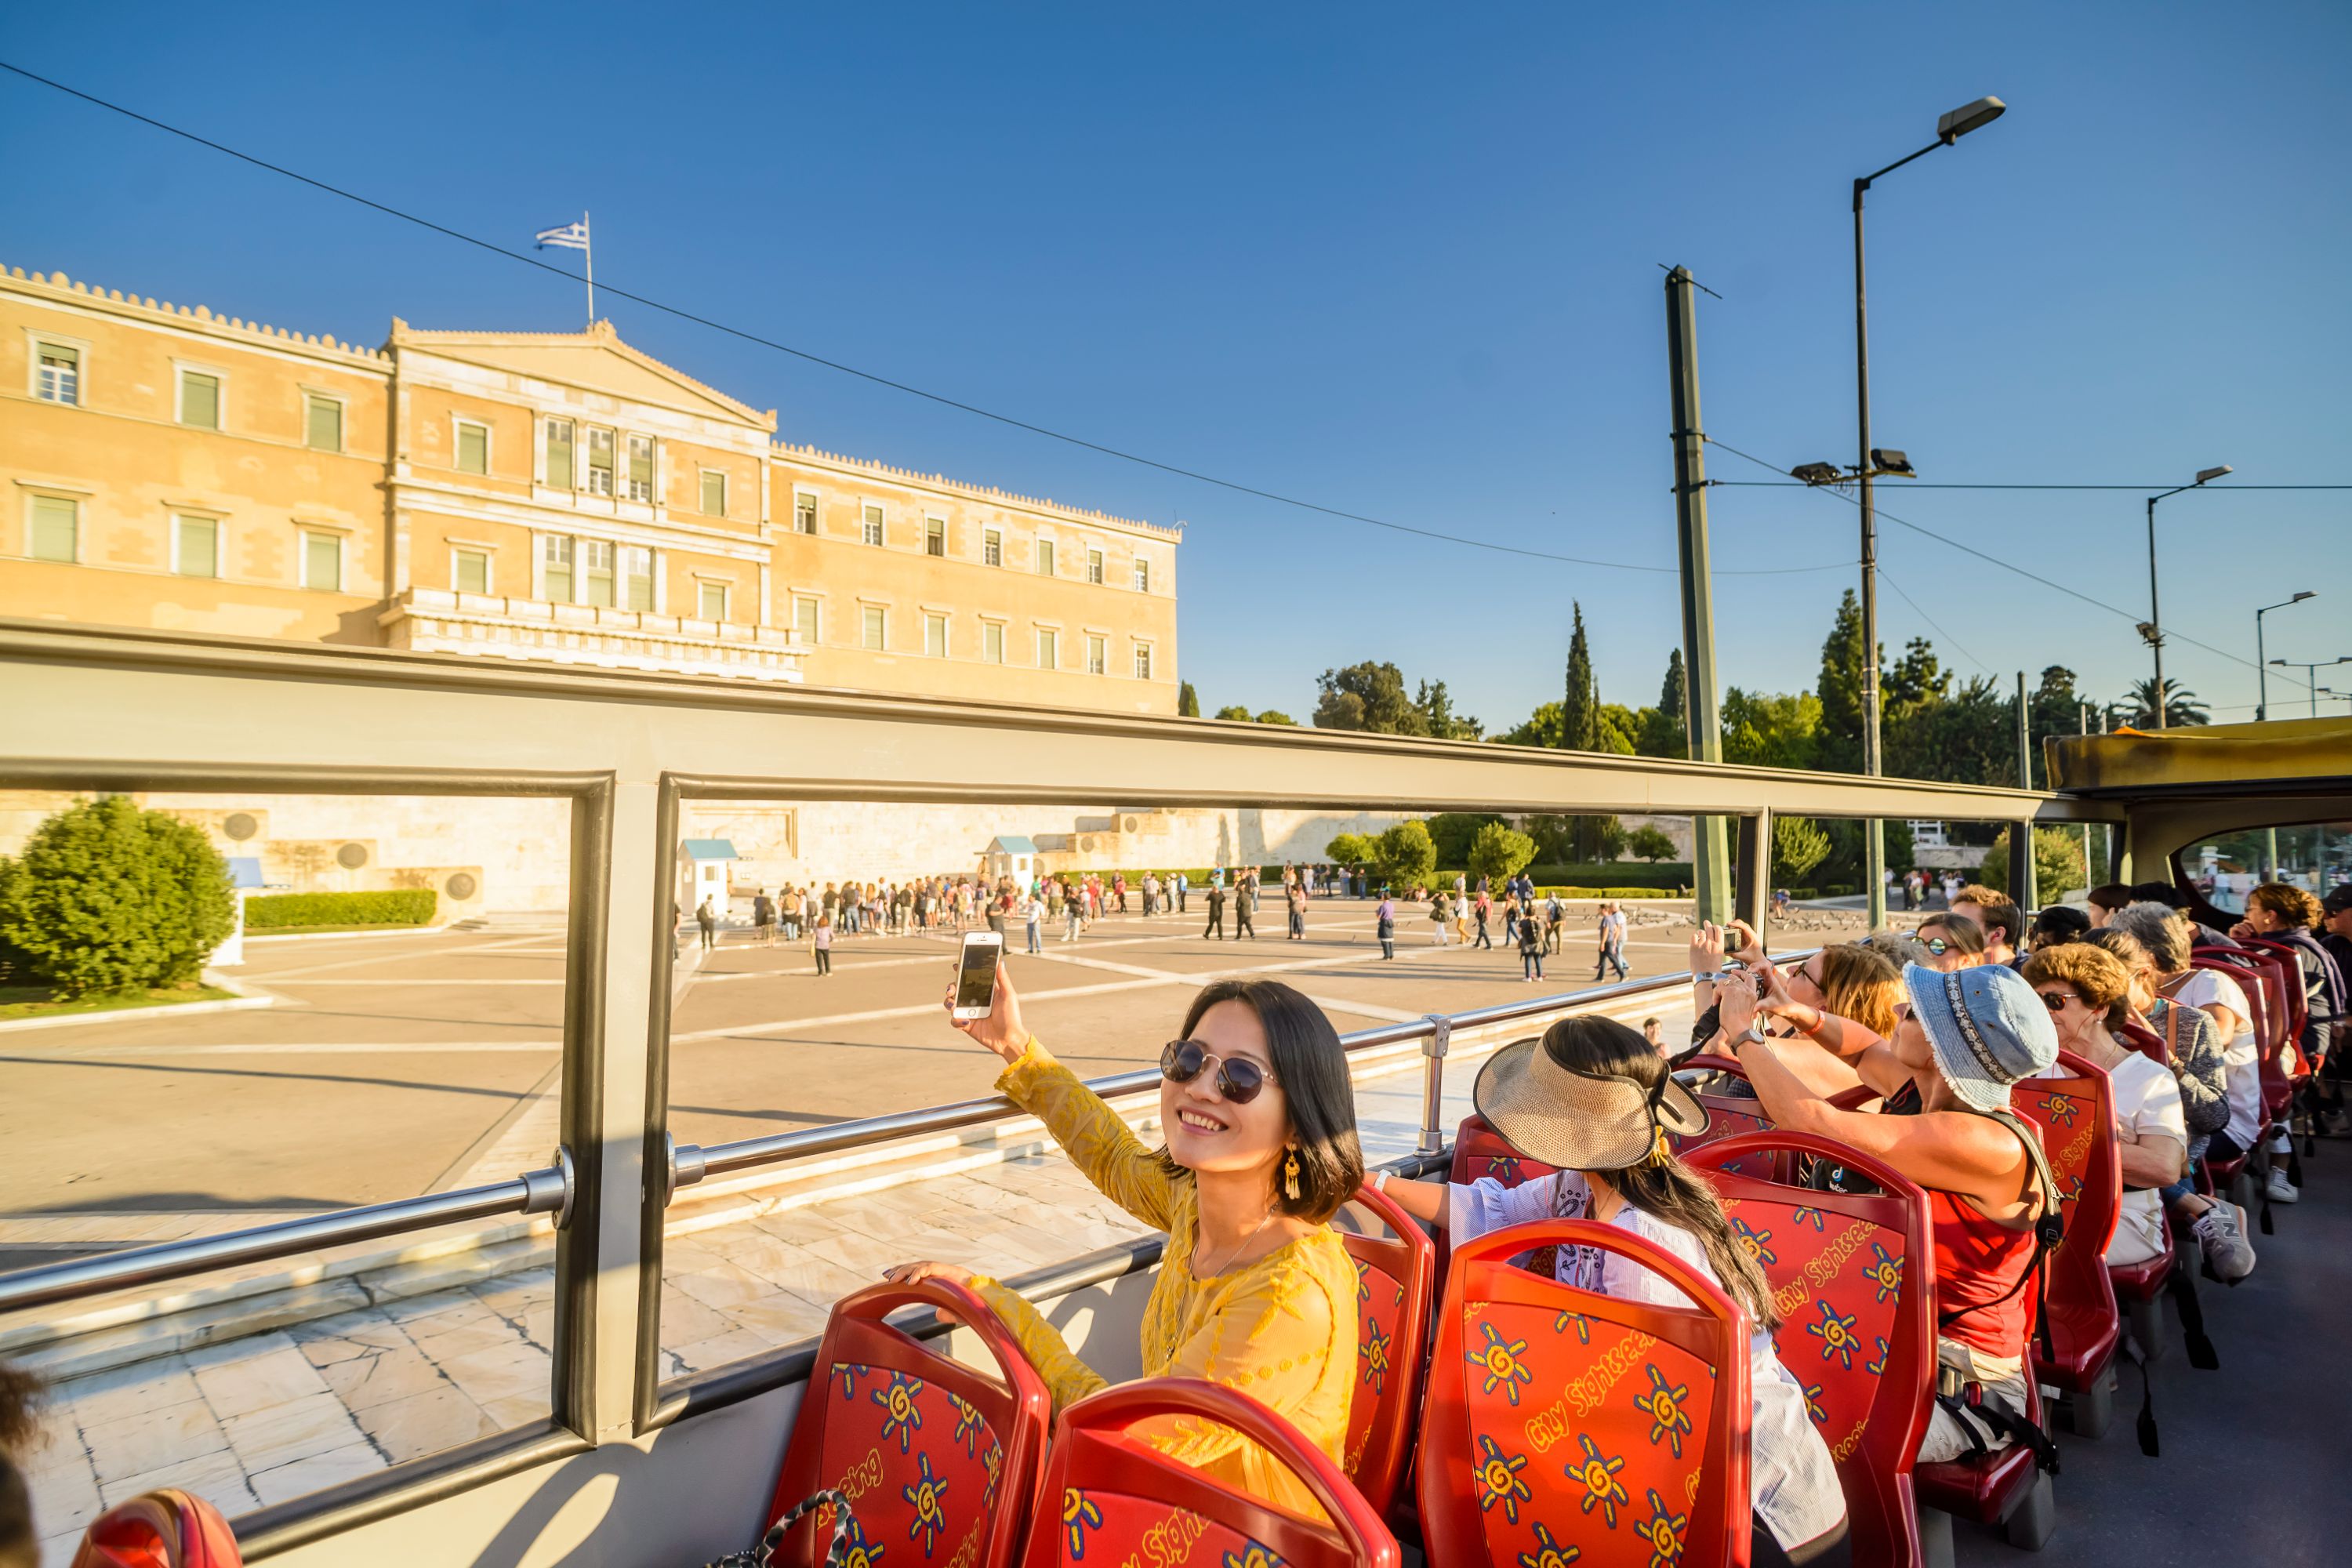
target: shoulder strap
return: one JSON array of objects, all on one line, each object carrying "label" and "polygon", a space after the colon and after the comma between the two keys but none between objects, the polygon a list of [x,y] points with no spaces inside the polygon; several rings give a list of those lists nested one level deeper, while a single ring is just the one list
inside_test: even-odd
[{"label": "shoulder strap", "polygon": [[2036,1331],[2045,1359],[2055,1359],[2047,1310],[2047,1260],[2064,1237],[2057,1184],[2037,1134],[2014,1111],[2006,1110],[1982,1110],[1964,1106],[1958,1109],[1995,1121],[2015,1134],[2023,1145],[2042,1196],[2042,1210],[2034,1222],[2035,1255],[2031,1264],[2007,1291],[1993,1300],[1939,1315],[1939,1327],[1946,1327],[1969,1313],[2003,1304],[2023,1289],[2029,1277],[2034,1281],[2036,1292]]}]

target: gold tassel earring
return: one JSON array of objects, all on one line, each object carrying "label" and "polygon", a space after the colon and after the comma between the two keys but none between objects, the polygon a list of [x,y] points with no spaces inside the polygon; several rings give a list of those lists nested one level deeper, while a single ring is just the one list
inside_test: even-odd
[{"label": "gold tassel earring", "polygon": [[1666,1131],[1662,1126],[1655,1129],[1653,1145],[1643,1163],[1651,1167],[1662,1167],[1668,1163],[1674,1155]]},{"label": "gold tassel earring", "polygon": [[1288,1201],[1297,1202],[1300,1197],[1299,1179],[1300,1173],[1300,1165],[1296,1150],[1287,1154],[1284,1163],[1284,1191]]}]

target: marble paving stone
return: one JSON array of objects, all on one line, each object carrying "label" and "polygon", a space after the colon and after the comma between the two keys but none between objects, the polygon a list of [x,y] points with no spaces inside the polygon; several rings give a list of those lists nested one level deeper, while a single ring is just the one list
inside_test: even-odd
[{"label": "marble paving stone", "polygon": [[320,1453],[363,1438],[349,1409],[332,1392],[322,1393],[232,1418],[225,1424],[227,1440],[249,1476],[307,1456]]},{"label": "marble paving stone", "polygon": [[495,1326],[500,1316],[469,1291],[440,1292],[431,1297],[419,1299],[435,1304],[432,1310],[410,1314],[392,1314],[411,1338],[418,1341],[444,1335],[461,1329]]},{"label": "marble paving stone", "polygon": [[76,1465],[28,1475],[27,1479],[33,1508],[33,1518],[39,1528],[54,1531],[79,1531],[101,1510],[100,1494],[91,1466],[85,1457]]},{"label": "marble paving stone", "polygon": [[53,1388],[51,1409],[62,1416],[68,1409],[74,1420],[87,1426],[203,1396],[183,1356],[173,1355],[66,1381]]},{"label": "marble paving stone", "polygon": [[788,1292],[777,1292],[762,1300],[748,1302],[728,1314],[741,1326],[772,1339],[776,1343],[785,1343],[821,1333],[827,1319],[827,1307],[803,1300]]},{"label": "marble paving stone", "polygon": [[771,1239],[774,1250],[762,1252],[756,1262],[745,1262],[740,1266],[775,1286],[813,1300],[833,1301],[875,1281],[871,1277],[858,1275],[805,1248]]},{"label": "marble paving stone", "polygon": [[482,1402],[482,1407],[498,1432],[543,1425],[550,1416],[551,1403],[547,1393],[511,1395]]},{"label": "marble paving stone", "polygon": [[327,1451],[310,1455],[250,1476],[250,1489],[261,1506],[272,1506],[337,1484],[375,1473],[385,1468],[383,1456],[363,1440]]},{"label": "marble paving stone", "polygon": [[229,1447],[223,1426],[205,1400],[199,1398],[82,1428],[81,1436],[98,1480],[103,1485]]},{"label": "marble paving stone", "polygon": [[808,1251],[859,1278],[876,1279],[884,1268],[906,1260],[902,1249],[861,1235],[845,1232],[811,1243]]},{"label": "marble paving stone", "polygon": [[721,1314],[676,1289],[674,1284],[666,1281],[661,1296],[661,1323],[663,1339],[676,1342],[690,1342],[728,1331],[730,1324]]},{"label": "marble paving stone", "polygon": [[106,1484],[101,1489],[102,1502],[107,1508],[162,1487],[177,1487],[194,1492],[232,1518],[255,1507],[254,1494],[247,1486],[243,1468],[233,1452],[224,1448]]},{"label": "marble paving stone", "polygon": [[342,1314],[288,1330],[314,1367],[323,1367],[366,1354],[372,1350],[394,1350],[411,1347],[412,1342],[401,1327],[379,1312],[372,1311]]},{"label": "marble paving stone", "polygon": [[452,1327],[438,1334],[412,1335],[413,1343],[431,1360],[441,1363],[469,1354],[493,1351],[522,1342],[520,1336],[513,1328],[487,1314],[484,1321]]},{"label": "marble paving stone", "polygon": [[285,1333],[273,1333],[188,1352],[186,1358],[200,1388],[216,1414],[224,1420],[326,1391],[316,1369]]},{"label": "marble paving stone", "polygon": [[441,1369],[454,1384],[478,1403],[486,1405],[496,1400],[526,1395],[532,1396],[541,1414],[546,1413],[551,1394],[551,1359],[546,1352],[514,1341],[505,1346],[471,1352],[441,1363]]},{"label": "marble paving stone", "polygon": [[479,1405],[457,1388],[437,1380],[435,1387],[367,1409],[359,1416],[368,1436],[395,1463],[458,1446],[495,1432],[498,1428]]},{"label": "marble paving stone", "polygon": [[776,1288],[769,1281],[727,1262],[715,1262],[703,1268],[677,1275],[672,1281],[681,1292],[723,1314],[746,1302],[756,1301],[771,1294]]},{"label": "marble paving stone", "polygon": [[770,1350],[778,1342],[753,1330],[738,1328],[719,1335],[667,1351],[666,1376],[675,1376],[705,1370]]},{"label": "marble paving stone", "polygon": [[[39,1542],[36,1561],[38,1568],[68,1568],[79,1550],[81,1537],[78,1529],[47,1537]],[[49,1516],[37,1509],[36,1521],[43,1528],[53,1522]]]},{"label": "marble paving stone", "polygon": [[824,1212],[830,1205],[813,1205],[775,1211],[760,1216],[751,1222],[758,1228],[786,1241],[803,1246],[835,1233],[838,1226]]},{"label": "marble paving stone", "polygon": [[363,1411],[376,1405],[407,1398],[446,1386],[446,1381],[436,1363],[412,1344],[404,1343],[396,1348],[371,1348],[364,1354],[322,1367],[320,1373],[331,1390],[352,1411]]}]

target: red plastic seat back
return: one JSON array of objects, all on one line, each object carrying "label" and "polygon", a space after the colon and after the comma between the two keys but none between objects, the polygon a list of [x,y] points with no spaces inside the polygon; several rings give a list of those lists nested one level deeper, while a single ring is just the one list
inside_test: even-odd
[{"label": "red plastic seat back", "polygon": [[1467,1184],[1489,1176],[1507,1188],[1550,1173],[1557,1168],[1521,1156],[1481,1117],[1475,1114],[1465,1118],[1458,1127],[1448,1179],[1453,1184]]},{"label": "red plastic seat back", "polygon": [[2228,976],[2246,996],[2250,1024],[2262,1048],[2267,1050],[2273,1037],[2269,1018],[2268,992],[2263,982],[2261,971],[2249,955],[2233,950],[2201,947],[2192,950],[2190,967],[2212,971]]},{"label": "red plastic seat back", "polygon": [[2293,944],[2272,938],[2246,938],[2245,945],[2259,957],[2278,966],[2285,1001],[2285,1034],[2289,1039],[2299,1040],[2308,1023],[2308,996],[2299,952]]},{"label": "red plastic seat back", "polygon": [[[1725,1139],[1772,1129],[1759,1101],[1751,1096],[1694,1091],[1694,1097],[1707,1113],[1708,1124],[1698,1135],[1675,1135],[1670,1140],[1676,1152],[1685,1155]],[[1714,1072],[1747,1081],[1746,1069],[1734,1058],[1707,1055],[1689,1058],[1677,1073]],[[1741,1167],[1745,1173],[1768,1181],[1785,1173],[1781,1165],[1769,1156],[1757,1155]]]},{"label": "red plastic seat back", "polygon": [[1356,1266],[1359,1320],[1358,1366],[1344,1449],[1346,1473],[1379,1515],[1386,1517],[1412,1448],[1427,1347],[1430,1300],[1437,1265],[1434,1241],[1395,1202],[1367,1185],[1360,1189],[1355,1201],[1377,1215],[1393,1235],[1388,1237],[1343,1233],[1342,1238]]},{"label": "red plastic seat back", "polygon": [[[1745,1316],[1716,1285],[1669,1253],[1617,1226],[1582,1220],[1548,1220],[1499,1229],[1456,1247],[1443,1298],[1416,1470],[1424,1539],[1444,1544],[1446,1568],[1646,1568],[1664,1562],[1701,1568],[1746,1563],[1750,1525],[1748,1331]],[[1585,1247],[1631,1258],[1668,1280],[1696,1305],[1669,1308],[1582,1289],[1509,1265],[1512,1256],[1550,1246]]]},{"label": "red plastic seat back", "polygon": [[[1774,1336],[1780,1361],[1804,1391],[1808,1412],[1831,1450],[1846,1497],[1854,1562],[1912,1568],[1921,1557],[1912,1482],[1915,1455],[1931,1416],[1935,1368],[1933,1226],[1925,1191],[1892,1168],[1836,1141],[1807,1133],[1775,1130],[1712,1143],[1689,1158],[1720,1194],[1735,1232],[1765,1271],[1783,1321]],[[1827,1160],[1883,1189],[1869,1194],[1816,1191],[1738,1173],[1761,1157],[1785,1156],[1790,1169],[1807,1153]]]},{"label": "red plastic seat back", "polygon": [[72,1562],[72,1568],[240,1568],[242,1558],[233,1533],[217,1509],[189,1492],[169,1489],[150,1492],[108,1510],[88,1526]]},{"label": "red plastic seat back", "polygon": [[[836,1302],[819,1346],[767,1517],[769,1523],[820,1489],[838,1489],[851,1500],[858,1539],[872,1547],[920,1547],[923,1557],[987,1566],[1011,1563],[1034,1505],[1051,1415],[1051,1397],[1008,1331],[975,1293],[936,1279],[908,1286],[876,1285]],[[895,1310],[929,1305],[972,1331],[995,1358],[998,1378],[963,1364],[881,1320]],[[826,1505],[793,1529],[774,1552],[775,1564],[815,1568],[831,1539],[834,1510]]]},{"label": "red plastic seat back", "polygon": [[2063,1238],[2045,1263],[2053,1374],[2078,1380],[2096,1371],[2119,1332],[2119,1322],[2103,1255],[2111,1239],[2120,1208],[2122,1184],[2111,1088],[2105,1072],[2070,1050],[2060,1051],[2056,1067],[2065,1077],[2025,1079],[2011,1087],[2011,1105],[2017,1114],[2040,1129],[2046,1156],[2059,1187]]},{"label": "red plastic seat back", "polygon": [[[1026,1568],[1117,1568],[1129,1563],[1208,1568],[1398,1568],[1399,1546],[1377,1514],[1335,1465],[1290,1423],[1242,1393],[1204,1380],[1167,1378],[1116,1385],[1068,1407],[1056,1426],[1045,1479],[1046,1504],[1038,1509],[1021,1561]],[[1211,1420],[1249,1437],[1298,1477],[1328,1516],[1328,1523],[1311,1522],[1249,1496],[1127,1435],[1137,1421],[1169,1415]]]}]

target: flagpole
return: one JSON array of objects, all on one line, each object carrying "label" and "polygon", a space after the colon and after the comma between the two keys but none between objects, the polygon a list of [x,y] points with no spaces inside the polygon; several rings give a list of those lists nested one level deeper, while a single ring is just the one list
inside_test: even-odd
[{"label": "flagpole", "polygon": [[584,209],[582,226],[585,260],[588,316],[589,326],[592,330],[596,319],[593,303],[593,243],[589,226],[589,216]]}]

